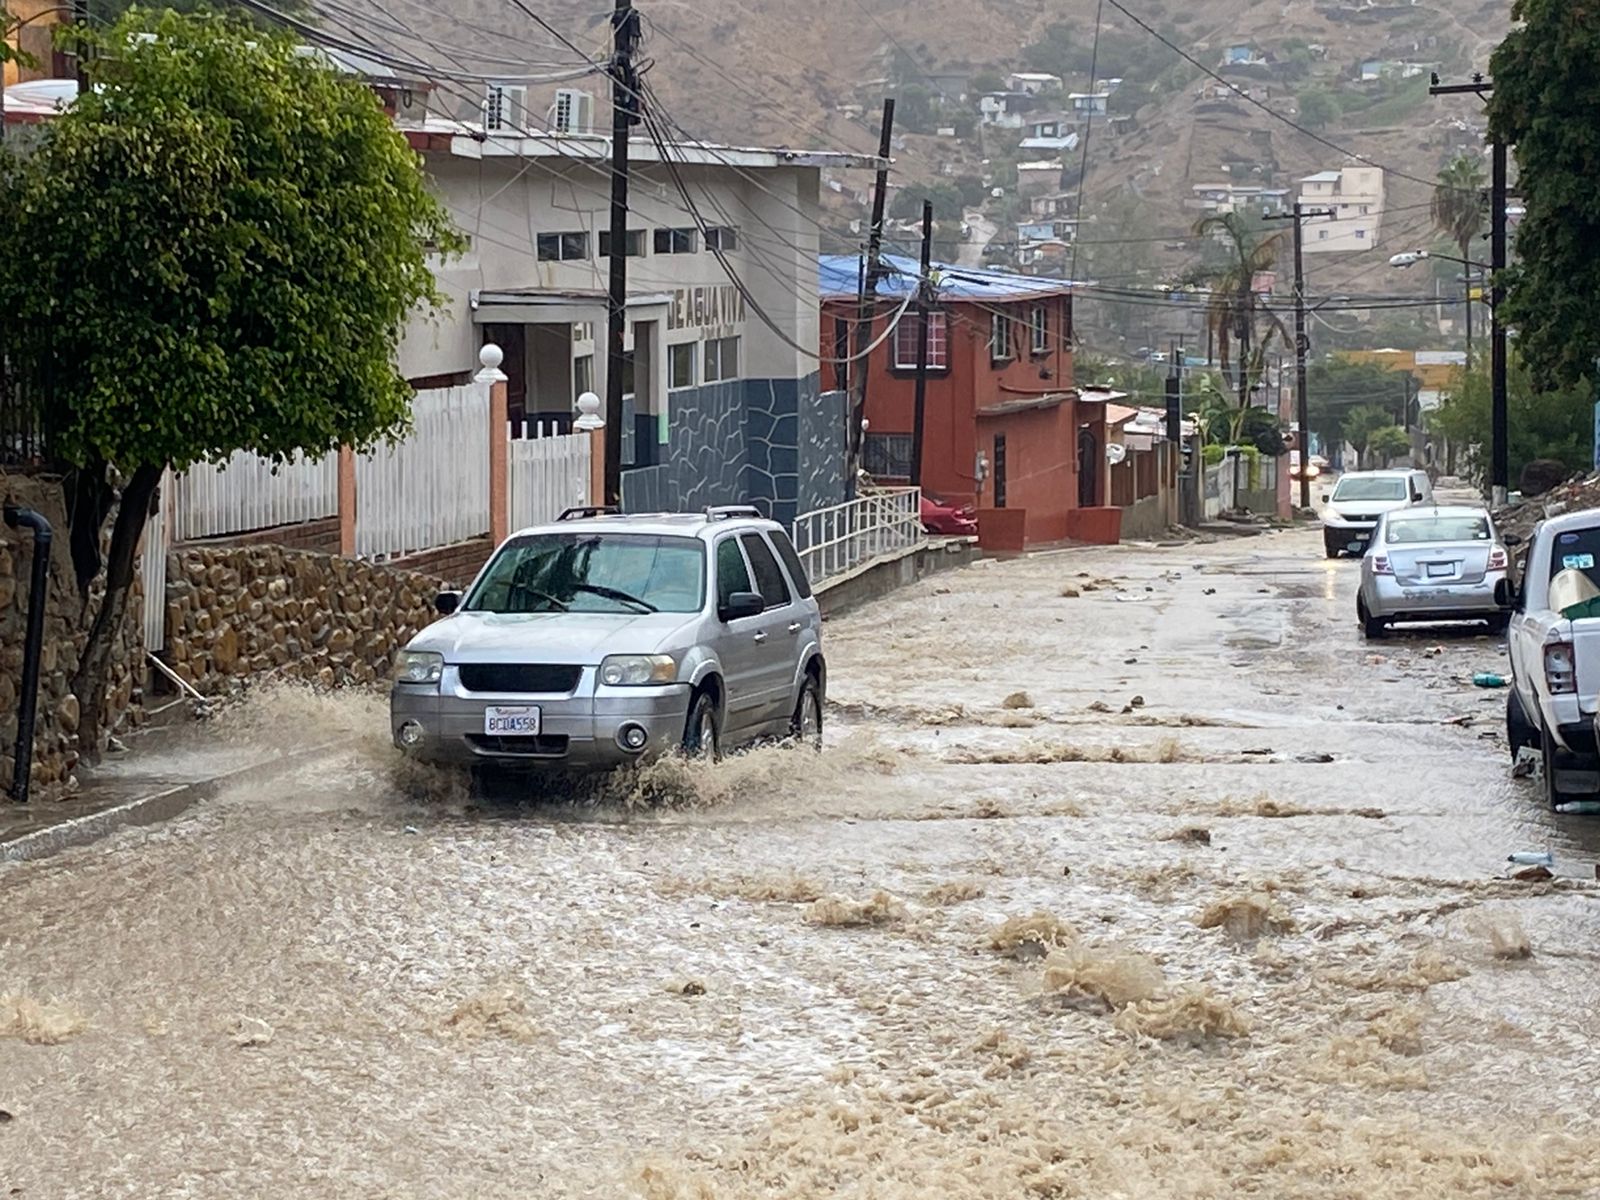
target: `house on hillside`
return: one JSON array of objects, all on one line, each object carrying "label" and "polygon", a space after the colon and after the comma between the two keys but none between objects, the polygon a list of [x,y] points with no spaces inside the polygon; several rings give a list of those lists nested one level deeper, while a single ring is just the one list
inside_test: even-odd
[{"label": "house on hillside", "polygon": [[1375,247],[1380,235],[1385,203],[1384,170],[1379,167],[1356,165],[1320,172],[1301,179],[1297,198],[1305,209],[1331,209],[1336,215],[1331,218],[1311,218],[1305,222],[1304,247],[1307,253],[1326,253],[1368,250]]},{"label": "house on hillside", "polygon": [[[979,521],[986,540],[1011,549],[1104,531],[1098,511],[1106,505],[1105,396],[1083,396],[1074,388],[1072,369],[1072,285],[1063,279],[1026,276],[939,264],[934,269],[937,299],[929,326],[922,484],[931,496],[973,503],[985,511]],[[879,284],[872,334],[887,339],[867,360],[867,428],[863,466],[880,480],[905,482],[911,469],[918,326],[914,315],[903,316],[890,334],[887,326],[917,286],[918,264],[910,258],[890,257],[888,274]],[[847,343],[855,320],[861,265],[857,256],[822,256],[820,289],[825,350]],[[837,370],[828,384],[842,389],[849,381],[848,371]]]},{"label": "house on hillside", "polygon": [[1064,164],[1062,159],[1047,159],[1018,163],[1017,168],[1017,194],[1020,199],[1029,200],[1061,189]]},{"label": "house on hillside", "polygon": [[1025,124],[1026,135],[1019,144],[1019,150],[1031,152],[1042,151],[1056,153],[1075,149],[1079,143],[1079,135],[1072,127],[1072,117],[1057,113],[1049,115],[1030,117]]},{"label": "house on hillside", "polygon": [[1080,117],[1101,117],[1106,116],[1109,92],[1098,92],[1096,93],[1070,93],[1068,99],[1073,113]]},{"label": "house on hillside", "polygon": [[1025,115],[1034,106],[1033,94],[1020,91],[989,92],[979,98],[978,107],[980,125],[1001,129],[1021,129],[1025,121]]},{"label": "house on hillside", "polygon": [[1061,76],[1045,73],[1021,72],[1013,72],[1006,77],[1006,85],[1009,91],[1037,96],[1050,91],[1059,91],[1064,86]]}]

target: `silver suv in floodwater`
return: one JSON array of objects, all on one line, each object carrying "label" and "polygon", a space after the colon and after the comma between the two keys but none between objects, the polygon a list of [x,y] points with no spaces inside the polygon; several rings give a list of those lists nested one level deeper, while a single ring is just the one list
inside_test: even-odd
[{"label": "silver suv in floodwater", "polygon": [[557,769],[623,766],[672,749],[705,756],[758,738],[786,734],[820,747],[826,679],[820,612],[799,558],[783,528],[748,507],[727,507],[696,514],[623,515],[600,509],[569,510],[555,523],[519,531],[500,546],[465,593],[441,592],[437,605],[445,617],[417,635],[399,655],[391,697],[391,732],[398,748],[425,761],[473,765],[518,764]]}]

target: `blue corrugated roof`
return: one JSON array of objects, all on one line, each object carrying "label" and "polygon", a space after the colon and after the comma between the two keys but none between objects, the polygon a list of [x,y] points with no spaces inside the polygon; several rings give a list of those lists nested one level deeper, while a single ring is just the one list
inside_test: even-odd
[{"label": "blue corrugated roof", "polygon": [[[1073,285],[1067,280],[1014,274],[934,262],[932,269],[939,280],[939,296],[948,300],[996,301],[1063,294],[1071,291]],[[861,258],[856,255],[822,255],[820,259],[819,295],[824,299],[858,295],[861,281]],[[878,280],[877,295],[900,300],[915,289],[920,267],[919,261],[904,256],[882,255],[886,274]]]}]

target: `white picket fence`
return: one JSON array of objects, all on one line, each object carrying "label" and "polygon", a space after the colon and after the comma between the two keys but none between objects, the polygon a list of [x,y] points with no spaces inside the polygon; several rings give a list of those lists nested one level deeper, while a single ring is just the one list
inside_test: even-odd
[{"label": "white picket fence", "polygon": [[257,530],[335,516],[338,510],[337,454],[330,454],[315,462],[297,454],[289,463],[276,464],[252,453],[237,452],[221,465],[200,464],[171,479],[169,503],[172,516],[171,536],[179,541]]},{"label": "white picket fence", "polygon": [[446,545],[480,536],[489,530],[488,462],[489,458],[489,397],[487,385],[474,384],[418,392],[413,405],[413,428],[404,442],[355,459],[356,506],[355,551],[362,557],[393,556]]},{"label": "white picket fence", "polygon": [[508,472],[509,526],[512,531],[555,520],[567,508],[589,503],[591,456],[590,434],[582,433],[544,436],[542,427],[533,431],[541,436],[511,440],[509,449]]}]

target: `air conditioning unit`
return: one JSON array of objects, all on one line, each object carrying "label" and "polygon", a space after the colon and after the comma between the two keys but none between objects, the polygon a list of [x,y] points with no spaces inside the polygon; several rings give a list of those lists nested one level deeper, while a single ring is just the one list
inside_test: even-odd
[{"label": "air conditioning unit", "polygon": [[551,126],[556,133],[586,135],[593,133],[594,113],[594,97],[590,93],[575,89],[558,89],[552,112]]},{"label": "air conditioning unit", "polygon": [[491,84],[487,87],[484,108],[484,125],[487,132],[521,133],[526,127],[526,86]]}]

